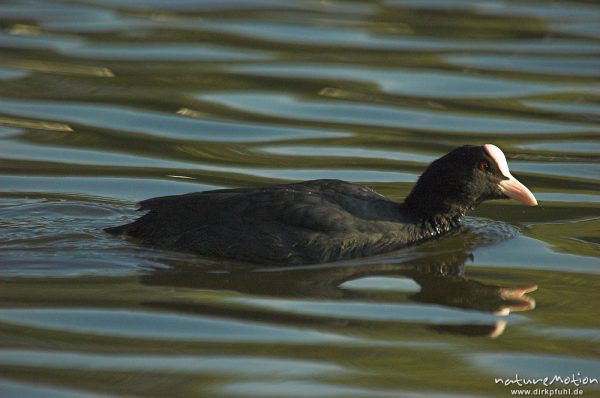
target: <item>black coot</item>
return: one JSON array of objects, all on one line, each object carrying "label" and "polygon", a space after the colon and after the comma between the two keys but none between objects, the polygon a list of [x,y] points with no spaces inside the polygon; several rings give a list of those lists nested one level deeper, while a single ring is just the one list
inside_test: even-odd
[{"label": "black coot", "polygon": [[249,262],[271,264],[298,264],[319,263],[389,252],[442,234],[458,226],[466,211],[487,199],[513,198],[527,205],[536,205],[537,201],[531,192],[510,174],[504,154],[498,147],[489,144],[482,146],[464,146],[456,149],[429,165],[403,203],[390,201],[368,187],[337,180],[318,180],[256,188],[228,189],[148,199],[140,203],[140,209],[149,212],[130,224],[106,229],[110,234],[124,234],[138,238],[157,247],[193,251],[206,256],[234,259]]}]

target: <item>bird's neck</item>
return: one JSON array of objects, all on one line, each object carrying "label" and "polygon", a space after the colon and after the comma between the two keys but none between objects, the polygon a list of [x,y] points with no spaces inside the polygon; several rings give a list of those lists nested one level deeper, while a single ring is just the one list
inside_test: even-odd
[{"label": "bird's neck", "polygon": [[429,200],[418,200],[415,198],[407,197],[403,206],[413,223],[417,225],[423,230],[425,234],[434,235],[438,235],[446,232],[459,226],[465,214],[468,209],[466,207],[444,203],[444,201]]},{"label": "bird's neck", "polygon": [[421,225],[425,228],[433,231],[438,234],[442,234],[451,230],[458,227],[461,223],[464,217],[464,213],[461,213],[451,216],[446,215],[442,216],[435,216],[431,217],[421,220]]}]

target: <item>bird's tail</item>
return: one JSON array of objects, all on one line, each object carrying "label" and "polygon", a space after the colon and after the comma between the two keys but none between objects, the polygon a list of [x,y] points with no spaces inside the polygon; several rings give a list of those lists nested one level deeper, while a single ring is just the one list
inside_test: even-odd
[{"label": "bird's tail", "polygon": [[104,231],[110,234],[115,235],[120,235],[125,234],[129,231],[131,224],[126,224],[122,225],[113,227],[105,228]]}]

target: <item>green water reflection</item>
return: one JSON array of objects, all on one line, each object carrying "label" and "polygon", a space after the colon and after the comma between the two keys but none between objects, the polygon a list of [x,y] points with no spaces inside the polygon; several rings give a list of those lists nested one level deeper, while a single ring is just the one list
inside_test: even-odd
[{"label": "green water reflection", "polygon": [[[494,383],[494,377],[576,375],[598,377],[600,217],[599,204],[600,9],[595,2],[502,1],[225,0],[218,1],[114,0],[6,1],[0,7],[0,397],[97,397],[101,396],[180,397],[386,397],[509,396],[510,388]],[[338,178],[362,182],[396,200],[403,200],[426,164],[458,145],[491,142],[503,148],[513,170],[541,201],[536,209],[501,200],[480,206],[455,235],[385,256],[341,263],[287,269],[265,268],[214,261],[188,254],[161,251],[102,233],[102,228],[137,218],[134,202],[154,196],[318,178]],[[586,396],[598,395],[598,385],[582,387]]]}]

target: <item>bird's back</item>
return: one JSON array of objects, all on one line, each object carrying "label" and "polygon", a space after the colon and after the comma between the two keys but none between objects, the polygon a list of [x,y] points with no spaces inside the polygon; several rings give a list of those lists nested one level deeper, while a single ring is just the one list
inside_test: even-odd
[{"label": "bird's back", "polygon": [[386,199],[368,187],[337,180],[315,180],[292,184],[278,185],[260,188],[228,189],[149,199],[140,203],[140,210],[148,210],[146,214],[135,222],[108,230],[108,232],[133,236],[160,247],[194,251],[207,256],[228,258],[260,263],[295,264],[317,263],[380,253],[398,248],[410,243],[410,224],[402,219],[401,205]]}]

